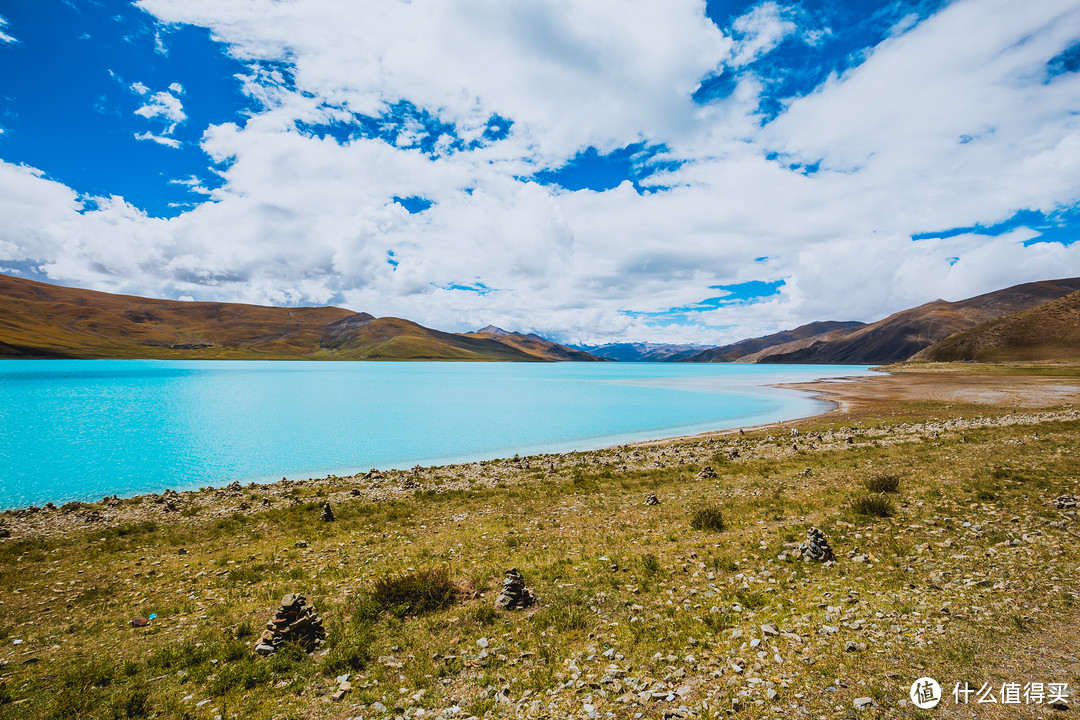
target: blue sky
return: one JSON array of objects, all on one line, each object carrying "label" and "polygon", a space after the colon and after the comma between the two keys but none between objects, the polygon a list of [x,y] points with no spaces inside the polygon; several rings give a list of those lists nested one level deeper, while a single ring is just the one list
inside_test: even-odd
[{"label": "blue sky", "polygon": [[869,320],[938,297],[957,299],[1025,281],[1080,275],[1080,119],[1080,1],[943,0],[754,2],[599,0],[582,8],[550,0],[520,4],[483,0],[415,0],[411,3],[217,2],[210,0],[0,0],[0,215],[0,271],[66,284],[154,296],[283,304],[335,304],[457,331],[493,324],[581,342],[644,340],[719,343],[819,320]]}]

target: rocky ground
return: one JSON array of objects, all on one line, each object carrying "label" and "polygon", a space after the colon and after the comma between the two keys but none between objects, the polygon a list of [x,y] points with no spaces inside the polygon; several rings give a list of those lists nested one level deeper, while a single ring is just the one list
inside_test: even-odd
[{"label": "rocky ground", "polygon": [[[7,717],[369,718],[566,717],[1038,717],[1067,713],[1080,680],[1077,563],[1080,413],[1073,381],[1058,381],[1037,408],[1003,408],[982,391],[942,400],[914,393],[875,410],[852,399],[877,392],[872,384],[836,387],[842,411],[798,424],[606,450],[178,493],[5,513],[0,519],[0,715]],[[318,607],[319,643],[297,650],[264,624],[291,621],[295,592]],[[452,581],[444,598],[378,604],[385,587],[429,569]],[[922,676],[936,677],[946,697],[932,711],[913,708],[909,687]],[[827,543],[834,557],[810,550]]]}]

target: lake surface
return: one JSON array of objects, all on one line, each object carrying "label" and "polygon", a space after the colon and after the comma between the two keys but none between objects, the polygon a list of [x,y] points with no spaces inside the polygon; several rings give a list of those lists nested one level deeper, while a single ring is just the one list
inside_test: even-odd
[{"label": "lake surface", "polygon": [[801,394],[762,386],[775,383],[870,374],[865,366],[781,366],[729,364],[143,361],[133,360],[0,360],[0,508],[83,500],[242,482],[352,474],[373,467],[384,469],[583,449],[798,418],[825,411],[829,405]]}]

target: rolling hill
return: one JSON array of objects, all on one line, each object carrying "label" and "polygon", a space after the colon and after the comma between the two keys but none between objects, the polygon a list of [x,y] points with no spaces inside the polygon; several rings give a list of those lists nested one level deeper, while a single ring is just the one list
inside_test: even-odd
[{"label": "rolling hill", "polygon": [[232,303],[171,301],[105,293],[53,285],[0,274],[0,357],[37,358],[289,359],[555,361],[586,354],[552,343],[546,348],[539,343],[521,350],[517,340],[508,341],[496,336],[477,337],[437,331],[400,318],[379,317],[335,307],[282,308]]},{"label": "rolling hill", "polygon": [[948,362],[969,360],[979,362],[1012,362],[1058,360],[1080,360],[1080,291],[1007,316],[978,325],[973,328],[955,333],[918,352],[910,360],[915,362],[930,361]]},{"label": "rolling hill", "polygon": [[840,338],[862,327],[863,323],[855,321],[820,321],[801,326],[792,330],[784,331],[766,336],[744,340],[728,345],[708,349],[686,358],[690,362],[756,362],[759,354],[769,349],[783,347],[789,351],[798,349],[810,343]]},{"label": "rolling hill", "polygon": [[473,333],[467,333],[462,336],[479,339],[493,339],[536,358],[546,360],[603,362],[607,359],[580,350],[560,345],[533,333],[526,334],[510,332],[490,325]]},{"label": "rolling hill", "polygon": [[778,345],[758,352],[754,357],[754,362],[785,363],[857,364],[878,364],[904,361],[921,350],[952,334],[998,318],[1028,309],[1080,290],[1080,277],[1023,284],[956,302],[937,300],[918,307],[896,313],[882,320],[867,325],[836,339],[821,339],[803,347],[795,348]]}]

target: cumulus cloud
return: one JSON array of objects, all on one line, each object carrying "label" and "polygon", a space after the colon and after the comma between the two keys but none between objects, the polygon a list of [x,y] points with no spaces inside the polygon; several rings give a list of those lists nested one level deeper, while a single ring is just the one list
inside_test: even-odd
[{"label": "cumulus cloud", "polygon": [[[114,291],[264,303],[335,303],[456,331],[494,324],[580,341],[632,340],[725,342],[822,319],[869,321],[940,296],[953,300],[1025,281],[1080,274],[1080,244],[1030,243],[1037,231],[1021,227],[993,235],[975,231],[914,241],[912,235],[999,223],[1026,209],[1050,213],[1080,204],[1080,73],[1046,74],[1046,63],[1080,38],[1080,3],[1055,0],[957,0],[924,21],[898,27],[857,66],[828,80],[764,125],[757,109],[767,89],[748,72],[725,99],[700,105],[691,98],[702,79],[761,61],[792,34],[814,42],[799,26],[797,13],[775,2],[761,2],[723,30],[710,22],[697,0],[504,3],[496,0],[421,0],[372,6],[321,0],[222,2],[215,0],[140,0],[163,24],[199,24],[250,67],[243,87],[262,107],[243,122],[207,127],[200,146],[218,166],[219,188],[193,177],[174,179],[204,195],[207,201],[169,220],[149,217],[120,198],[83,198],[28,168],[0,164],[1,196],[0,262],[34,262],[57,280]],[[657,158],[678,161],[644,181],[644,193],[628,182],[606,191],[567,191],[530,180],[539,169],[558,167],[590,146],[602,153],[636,143],[663,146]],[[363,115],[379,117],[405,101],[454,129],[462,147],[425,149],[426,124],[408,118],[390,141],[355,133]],[[139,136],[173,146],[175,126],[186,121],[179,84],[160,92],[135,82],[143,104],[136,112],[158,129]],[[738,282],[783,280],[777,294],[746,303],[705,302]],[[499,140],[483,140],[494,115],[513,123]],[[393,198],[423,197],[431,206],[412,214]]]}]

